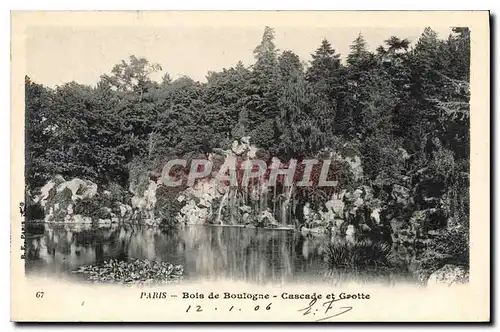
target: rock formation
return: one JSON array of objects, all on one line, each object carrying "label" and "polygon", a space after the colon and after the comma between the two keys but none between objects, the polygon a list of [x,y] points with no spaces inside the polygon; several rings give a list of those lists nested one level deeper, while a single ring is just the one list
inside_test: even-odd
[{"label": "rock formation", "polygon": [[447,264],[440,269],[431,274],[427,282],[427,286],[452,286],[458,284],[463,284],[469,282],[469,271],[465,268],[461,266],[451,265],[453,264]]}]

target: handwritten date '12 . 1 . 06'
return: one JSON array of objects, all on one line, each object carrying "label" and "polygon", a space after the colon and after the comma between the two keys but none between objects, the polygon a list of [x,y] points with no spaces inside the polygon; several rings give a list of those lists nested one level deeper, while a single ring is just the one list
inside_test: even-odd
[{"label": "handwritten date '12 . 1 . 06'", "polygon": [[[323,302],[318,302],[318,299],[313,299],[306,306],[296,311],[302,312],[303,316],[307,316],[314,317],[317,322],[321,321],[325,321],[332,318],[345,314],[350,311],[353,310],[353,306],[335,306],[334,303],[343,299],[334,299]],[[252,311],[256,312],[265,310],[266,311],[270,310],[274,307],[272,302],[266,305],[255,305]],[[205,309],[200,305],[188,305],[185,311],[186,313],[195,312],[203,312]],[[242,311],[242,309],[235,306],[236,305],[232,305],[227,308],[222,308],[214,307],[213,310],[216,311],[225,311],[232,312]],[[322,314],[324,317],[316,318]]]},{"label": "handwritten date '12 . 1 . 06'", "polygon": [[[318,322],[322,321],[326,321],[345,314],[353,310],[352,301],[342,301],[345,300],[366,300],[370,299],[369,294],[358,294],[355,296],[343,293],[338,298],[332,294],[322,299],[321,295],[308,300],[306,305],[299,306],[298,312],[307,317],[306,319],[311,319]],[[192,313],[208,311],[221,312],[235,312],[248,311],[255,312],[270,311],[280,304],[271,302],[259,303],[260,301],[252,305],[251,308],[243,309],[247,306],[242,306],[238,304],[230,304],[226,305],[210,306],[195,304],[189,304],[184,311],[187,313]],[[340,300],[345,303],[339,304]]]}]

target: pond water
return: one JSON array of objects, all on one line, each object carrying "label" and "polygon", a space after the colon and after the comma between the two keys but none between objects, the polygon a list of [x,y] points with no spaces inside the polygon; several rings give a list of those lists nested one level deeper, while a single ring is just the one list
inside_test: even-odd
[{"label": "pond water", "polygon": [[91,228],[87,225],[46,225],[43,234],[28,235],[26,241],[26,271],[27,275],[46,276],[54,276],[79,279],[84,276],[71,272],[84,265],[100,264],[107,260],[149,259],[184,265],[184,280],[228,280],[263,283],[306,282],[321,281],[324,277],[326,269],[323,252],[323,238],[319,237],[304,236],[294,231],[212,226],[188,226],[184,229],[165,232],[155,228],[123,225],[106,228]]},{"label": "pond water", "polygon": [[404,268],[379,269],[362,268],[329,270],[327,266],[325,245],[329,242],[322,236],[303,235],[291,230],[278,230],[224,226],[187,226],[183,229],[165,232],[159,229],[145,226],[119,225],[95,228],[88,225],[62,225],[47,224],[36,232],[28,233],[26,237],[25,264],[27,275],[42,277],[59,277],[85,281],[85,275],[72,272],[85,265],[100,265],[112,259],[122,261],[141,259],[182,265],[184,269],[183,282],[227,280],[262,284],[305,283],[321,283],[340,284],[354,281],[364,283],[392,284],[396,282],[415,283],[414,277]]}]

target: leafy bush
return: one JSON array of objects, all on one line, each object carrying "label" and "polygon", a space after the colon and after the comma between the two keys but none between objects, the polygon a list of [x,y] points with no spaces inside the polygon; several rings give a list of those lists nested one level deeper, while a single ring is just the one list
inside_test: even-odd
[{"label": "leafy bush", "polygon": [[127,262],[115,260],[105,261],[103,266],[93,265],[82,266],[74,272],[84,274],[88,280],[95,282],[104,282],[134,284],[139,284],[166,283],[182,279],[184,268],[182,265],[175,265],[164,262],[144,260],[136,260]]},{"label": "leafy bush", "polygon": [[467,225],[457,225],[433,233],[431,239],[425,241],[426,245],[416,260],[415,265],[416,274],[423,280],[427,280],[430,275],[437,270],[448,264],[463,266],[469,268],[469,229]]},{"label": "leafy bush", "polygon": [[391,178],[399,178],[404,169],[404,160],[402,155],[398,148],[400,145],[395,138],[384,135],[377,136],[370,136],[364,141],[361,149],[361,153],[364,171],[369,178],[374,178],[381,175]]},{"label": "leafy bush", "polygon": [[107,189],[110,193],[109,197],[112,201],[123,202],[125,199],[126,193],[125,191],[119,184],[115,183],[110,183],[112,184],[108,185]]},{"label": "leafy bush", "polygon": [[45,216],[44,210],[42,206],[38,203],[36,203],[31,204],[26,204],[25,209],[25,217],[27,222],[31,221],[40,220],[44,220]]},{"label": "leafy bush", "polygon": [[50,208],[56,194],[57,193],[56,186],[53,186],[49,191],[47,196],[46,199],[46,203],[44,209],[45,215],[48,215],[50,212]]},{"label": "leafy bush", "polygon": [[[54,195],[52,200],[50,202],[51,206],[53,206],[57,203],[59,205],[57,210],[54,209],[54,216],[53,216],[56,221],[63,221],[67,214],[67,207],[71,204],[73,203],[72,198],[72,191],[68,188],[67,187],[62,190]],[[46,203],[49,204],[49,202]]]},{"label": "leafy bush", "polygon": [[34,202],[31,196],[27,191],[25,194],[25,203],[24,207],[25,221],[28,222],[38,220],[44,220],[45,216],[45,213],[43,208],[38,201],[38,203]]},{"label": "leafy bush", "polygon": [[129,168],[129,186],[136,194],[142,195],[147,188],[149,184],[149,177],[148,170],[151,169],[152,163],[148,161],[143,160],[140,158],[136,158],[130,163]]},{"label": "leafy bush", "polygon": [[391,251],[391,247],[387,244],[382,242],[376,242],[366,239],[352,244],[346,241],[341,241],[330,243],[326,246],[326,260],[329,268],[332,269],[340,267],[355,268],[389,268],[393,267],[394,259]]},{"label": "leafy bush", "polygon": [[156,193],[157,203],[156,201],[155,209],[157,214],[161,219],[160,227],[164,229],[168,229],[178,227],[177,222],[175,218],[176,216],[184,205],[185,201],[179,203],[178,197],[182,190],[182,187],[171,187],[161,186],[157,189]]},{"label": "leafy bush", "polygon": [[91,198],[86,198],[77,200],[74,210],[74,214],[90,217],[93,221],[97,221],[99,219],[105,219],[110,217],[109,213],[105,208],[109,206],[110,202],[109,198],[101,194],[99,194]]}]

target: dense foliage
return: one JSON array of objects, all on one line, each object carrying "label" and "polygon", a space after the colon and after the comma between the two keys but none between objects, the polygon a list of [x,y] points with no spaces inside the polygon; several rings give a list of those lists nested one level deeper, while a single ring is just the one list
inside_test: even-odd
[{"label": "dense foliage", "polygon": [[[284,161],[316,156],[323,150],[350,145],[357,148],[363,163],[365,185],[381,188],[386,184],[398,184],[410,189],[411,201],[403,207],[386,199],[385,219],[401,223],[400,243],[408,248],[408,255],[419,264],[429,259],[420,258],[418,244],[446,254],[434,257],[437,266],[451,260],[467,264],[469,199],[469,83],[470,31],[466,28],[453,28],[447,39],[441,39],[428,27],[415,45],[393,35],[372,53],[361,35],[355,39],[344,62],[329,41],[323,40],[307,65],[291,50],[280,52],[274,44],[274,30],[266,26],[261,43],[254,49],[255,63],[247,68],[241,63],[219,72],[209,72],[205,83],[197,82],[186,76],[173,80],[166,73],[161,83],[150,80],[150,74],[161,70],[160,66],[134,56],[118,64],[93,87],[72,82],[52,89],[26,79],[26,183],[29,191],[40,187],[55,174],[89,179],[105,187],[117,185],[128,189],[132,173],[145,165],[161,165],[163,161],[175,157],[190,158],[203,155],[217,147],[227,148],[234,139],[250,135],[253,143]],[[378,192],[379,198],[384,200],[383,192]],[[457,240],[466,245],[457,247]]]},{"label": "dense foliage", "polygon": [[177,282],[183,278],[184,267],[181,265],[174,265],[169,263],[156,261],[142,260],[137,259],[129,262],[115,260],[111,259],[110,262],[106,261],[101,265],[90,265],[82,266],[74,272],[84,274],[87,280],[97,283],[110,283],[108,282],[123,284],[163,284]]}]

